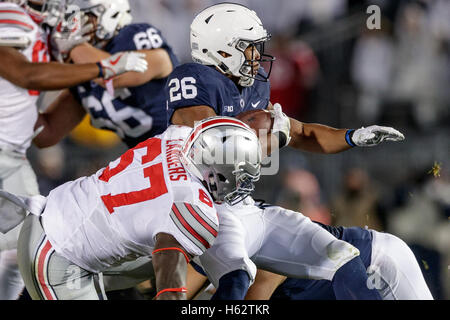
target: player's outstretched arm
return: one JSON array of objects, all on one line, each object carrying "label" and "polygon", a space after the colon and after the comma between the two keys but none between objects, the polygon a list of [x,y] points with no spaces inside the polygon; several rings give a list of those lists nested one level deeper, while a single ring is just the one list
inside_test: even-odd
[{"label": "player's outstretched arm", "polygon": [[81,65],[64,64],[56,62],[40,63],[33,63],[28,61],[20,52],[13,48],[9,47],[0,47],[0,55],[2,59],[0,62],[0,76],[20,87],[32,90],[59,90],[70,87],[98,78],[110,78],[128,71],[134,71],[143,72],[147,70],[146,62],[134,53],[119,53],[98,63],[81,64]]},{"label": "player's outstretched arm", "polygon": [[39,148],[46,148],[55,145],[61,140],[82,121],[86,114],[85,110],[73,96],[70,91],[66,88],[47,109],[44,113],[40,114],[35,125],[35,130],[43,126],[43,130],[34,138],[33,143]]},{"label": "player's outstretched arm", "polygon": [[289,118],[283,114],[279,104],[275,104],[274,106],[270,105],[268,109],[273,109],[275,117],[273,131],[277,130],[281,132],[290,132],[290,138],[287,139],[289,146],[301,150],[318,153],[331,154],[342,152],[356,146],[363,147],[375,146],[384,141],[401,141],[405,139],[404,135],[395,129],[388,127],[376,126],[376,125],[365,128],[355,129],[338,129],[320,124],[303,123],[295,119]]},{"label": "player's outstretched arm", "polygon": [[172,235],[162,233],[158,233],[156,240],[155,249],[152,255],[152,261],[155,273],[157,290],[156,300],[186,300],[186,277],[188,260],[191,258],[184,249]]},{"label": "player's outstretched arm", "polygon": [[[137,50],[133,52],[141,53],[148,65],[148,67],[146,71],[142,73],[126,73],[114,79],[113,82],[114,88],[133,87],[142,85],[154,79],[160,79],[168,76],[173,71],[173,66],[170,58],[166,50],[159,48],[158,49],[144,50]],[[94,63],[112,56],[108,52],[98,49],[87,43],[84,43],[74,48],[70,53],[70,57],[73,62],[77,64],[86,63]]]}]

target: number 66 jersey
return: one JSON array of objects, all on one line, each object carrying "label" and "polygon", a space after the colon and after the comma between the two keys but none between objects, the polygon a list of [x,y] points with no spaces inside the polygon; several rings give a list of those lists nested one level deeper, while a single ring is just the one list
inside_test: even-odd
[{"label": "number 66 jersey", "polygon": [[218,220],[213,202],[203,185],[186,171],[180,161],[180,152],[184,140],[192,129],[187,127],[171,126],[163,134],[147,140],[129,150],[107,167],[88,177],[83,177],[60,186],[50,192],[45,209],[42,215],[42,225],[49,240],[56,252],[88,271],[99,272],[107,268],[141,256],[151,256],[155,243],[155,238],[158,233],[166,233],[174,236],[186,251],[195,256],[200,255],[211,246],[217,235],[218,229]]},{"label": "number 66 jersey", "polygon": [[[115,132],[130,148],[149,138],[163,133],[167,127],[166,101],[164,91],[167,78],[154,78],[147,83],[134,87],[116,89],[113,96],[105,89],[93,81],[71,88],[71,93],[90,116],[92,125],[97,128],[109,130]],[[107,44],[104,50],[111,54],[122,51],[161,50],[165,51],[171,60],[173,67],[176,67],[179,63],[171,48],[159,30],[148,24],[132,24],[124,27]]]}]

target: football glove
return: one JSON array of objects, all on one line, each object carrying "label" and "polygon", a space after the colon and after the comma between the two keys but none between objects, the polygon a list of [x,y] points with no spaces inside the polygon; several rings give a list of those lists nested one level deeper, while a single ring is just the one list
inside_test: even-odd
[{"label": "football glove", "polygon": [[290,121],[289,117],[282,112],[281,104],[277,103],[273,106],[273,110],[270,110],[273,118],[274,118],[274,122],[272,130],[273,134],[278,136],[279,140],[279,149],[288,145],[291,139],[290,132]]},{"label": "football glove", "polygon": [[386,140],[387,141],[403,141],[405,138],[403,134],[393,128],[389,127],[385,127],[375,125],[365,128],[363,127],[354,131],[349,133],[350,145],[362,147],[370,147],[375,146]]},{"label": "football glove", "polygon": [[102,60],[98,63],[100,70],[100,77],[102,77],[106,80],[124,73],[129,71],[133,71],[143,73],[148,70],[148,64],[145,58],[147,56],[143,53],[135,52],[119,52],[107,58]]}]

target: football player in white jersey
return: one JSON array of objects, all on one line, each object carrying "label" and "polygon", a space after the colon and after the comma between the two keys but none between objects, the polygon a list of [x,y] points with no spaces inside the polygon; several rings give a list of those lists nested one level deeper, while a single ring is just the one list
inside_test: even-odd
[{"label": "football player in white jersey", "polygon": [[[148,63],[148,70],[140,75],[125,74],[116,78],[111,82],[109,87],[100,86],[95,82],[85,83],[64,91],[39,118],[36,126],[45,125],[45,130],[33,141],[38,147],[45,148],[57,143],[79,124],[88,113],[93,126],[115,132],[128,147],[133,147],[138,143],[148,138],[164,132],[167,127],[164,88],[168,76],[179,63],[170,45],[157,27],[147,23],[131,23],[132,17],[128,0],[72,0],[66,12],[81,10],[90,20],[85,23],[93,25],[89,43],[84,43],[69,50],[63,49],[74,63],[96,62],[109,57],[119,51],[130,51],[142,53]],[[56,31],[51,37],[57,41],[66,41],[64,35]],[[66,116],[69,111],[72,117]]]},{"label": "football player in white jersey", "polygon": [[[214,201],[231,202],[242,200],[253,190],[253,183],[259,179],[261,164],[261,146],[255,133],[241,121],[225,117],[216,117],[201,122],[193,130],[189,127],[171,126],[163,134],[144,141],[93,175],[68,182],[52,190],[48,196],[20,197],[0,191],[0,225],[2,229],[8,224],[12,227],[26,216],[20,235],[18,247],[19,266],[28,291],[33,299],[98,299],[102,283],[97,277],[103,271],[131,260],[151,256],[157,287],[157,299],[186,299],[186,267],[191,259],[202,254],[213,245],[219,232],[219,222]],[[220,194],[211,194],[203,184],[204,179],[217,183],[222,177],[214,172],[219,168],[227,168],[230,173],[226,187]],[[205,152],[198,149],[199,145],[215,147]]]},{"label": "football player in white jersey", "polygon": [[[427,285],[418,263],[413,253],[406,243],[394,235],[358,227],[335,227],[317,223],[338,238],[355,246],[359,251],[368,274],[368,285],[377,289],[384,300],[432,300],[433,297]],[[295,279],[258,269],[255,281],[249,289],[245,298],[247,300],[267,300],[271,299],[284,300],[336,300],[330,281],[323,280]],[[197,272],[188,272],[188,299],[197,295],[204,286],[207,279],[203,270],[193,264]]]},{"label": "football player in white jersey", "polygon": [[[280,105],[270,103],[270,88],[268,81],[270,70],[262,70],[261,65],[266,62],[272,63],[273,58],[263,53],[264,44],[270,37],[256,13],[244,6],[228,3],[221,3],[207,8],[198,14],[191,25],[191,46],[194,63],[178,66],[169,77],[166,88],[170,124],[193,126],[194,122],[215,115],[235,116],[244,111],[255,109],[273,109],[274,121],[272,133],[275,143],[281,147],[288,145],[297,149],[322,153],[335,153],[344,151],[356,146],[374,146],[386,140],[399,141],[404,139],[403,135],[393,128],[374,126],[355,130],[337,129],[317,124],[308,124],[289,118],[283,114]],[[217,206],[221,219],[221,233],[212,247],[198,259],[213,284],[218,288],[215,298],[243,299],[248,286],[253,280],[257,267],[295,278],[325,279],[331,281],[337,299],[381,299],[379,293],[366,287],[367,277],[363,263],[356,248],[347,243],[337,239],[301,214],[273,206],[257,206],[250,197],[245,201],[233,206],[226,204]],[[210,185],[211,190],[220,186]]]},{"label": "football player in white jersey", "polygon": [[[146,70],[146,62],[134,53],[120,53],[113,57],[100,62],[80,65],[71,65],[51,62],[48,52],[47,35],[41,28],[38,23],[41,11],[35,10],[28,6],[25,1],[13,1],[21,4],[1,0],[0,5],[0,159],[0,188],[24,195],[31,195],[39,193],[36,178],[26,158],[26,152],[34,135],[34,124],[38,116],[38,112],[36,104],[39,94],[39,90],[54,90],[66,88],[87,81],[101,77],[109,78],[127,71],[137,71],[142,72]],[[17,228],[6,235],[0,235],[0,300],[8,299],[16,299],[24,287],[17,267],[16,256],[16,245],[19,229]],[[42,5],[42,1],[30,1],[30,6]]]}]

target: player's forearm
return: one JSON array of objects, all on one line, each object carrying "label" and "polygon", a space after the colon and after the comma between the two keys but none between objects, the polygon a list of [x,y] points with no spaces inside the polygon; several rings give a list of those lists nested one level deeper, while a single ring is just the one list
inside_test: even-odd
[{"label": "player's forearm", "polygon": [[47,109],[46,113],[40,114],[35,125],[35,129],[44,126],[43,132],[36,136],[33,142],[38,148],[44,148],[52,146],[56,144],[61,140],[82,121],[86,114],[84,109],[68,90],[64,90]]},{"label": "player's forearm", "polygon": [[20,80],[18,85],[26,89],[40,90],[44,91],[51,90],[59,90],[77,85],[97,78],[99,74],[99,69],[97,65],[92,63],[91,64],[75,65],[63,64],[53,62],[49,63],[30,63],[26,65],[26,68],[23,72],[23,79]]},{"label": "player's forearm", "polygon": [[332,154],[341,152],[350,149],[351,147],[346,141],[345,137],[347,130],[345,129],[338,129],[319,124],[311,124],[301,123],[295,120],[291,120],[291,140],[289,145],[294,148],[316,153]]},{"label": "player's forearm", "polygon": [[153,255],[152,259],[156,278],[157,293],[159,293],[158,300],[177,300],[186,299],[186,293],[179,291],[163,291],[167,289],[178,289],[186,286],[186,280],[187,264],[185,258],[179,252],[173,251],[166,251]]},{"label": "player's forearm", "polygon": [[172,124],[176,125],[180,125],[194,127],[196,121],[200,121],[207,118],[217,116],[216,112],[211,107],[207,106],[193,106],[177,109],[170,120]]},{"label": "player's forearm", "polygon": [[52,132],[50,124],[45,116],[41,115],[40,114],[36,123],[35,128],[36,129],[42,126],[44,127],[43,131],[33,140],[33,144],[37,146],[39,148],[45,148],[50,147],[58,143],[60,139],[59,140],[53,132]]},{"label": "player's forearm", "polygon": [[156,299],[161,300],[186,300],[186,283],[187,265],[192,257],[187,253],[175,238],[171,235],[163,233],[158,233],[154,249],[155,249],[152,254],[152,261],[155,274],[157,293]]},{"label": "player's forearm", "polygon": [[111,56],[111,54],[105,51],[98,49],[87,43],[79,45],[73,49],[72,49],[70,53],[70,57],[73,62],[77,64],[89,63],[93,63],[98,62]]}]

